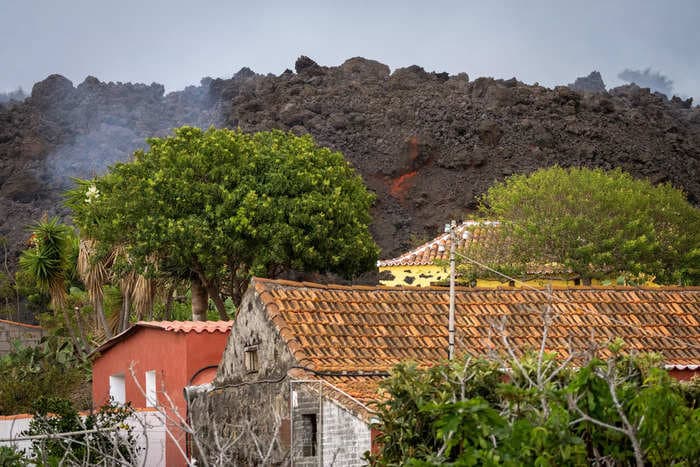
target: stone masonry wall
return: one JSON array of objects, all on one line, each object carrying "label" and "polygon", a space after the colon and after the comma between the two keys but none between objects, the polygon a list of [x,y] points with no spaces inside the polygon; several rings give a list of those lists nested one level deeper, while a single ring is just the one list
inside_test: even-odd
[{"label": "stone masonry wall", "polygon": [[3,320],[0,320],[0,356],[7,354],[13,349],[13,342],[18,341],[25,347],[34,346],[38,344],[43,334],[43,330],[37,326],[24,325],[20,323],[15,323]]},{"label": "stone masonry wall", "polygon": [[[227,454],[231,462],[240,465],[285,465],[289,459],[289,384],[287,372],[296,362],[270,321],[254,290],[251,286],[243,299],[233,326],[212,389],[201,391],[194,391],[191,396],[190,411],[191,423],[200,434],[201,442],[211,461],[217,448],[216,436],[225,439],[237,439],[236,443],[228,448]],[[258,371],[250,371],[245,367],[246,348],[257,348]],[[263,459],[271,443],[273,445],[268,458]],[[262,447],[263,455],[259,454],[256,444]]]},{"label": "stone masonry wall", "polygon": [[367,424],[335,403],[326,399],[323,404],[323,422],[322,449],[324,466],[343,466],[354,467],[367,465],[362,459],[365,452],[371,449],[371,431]]}]

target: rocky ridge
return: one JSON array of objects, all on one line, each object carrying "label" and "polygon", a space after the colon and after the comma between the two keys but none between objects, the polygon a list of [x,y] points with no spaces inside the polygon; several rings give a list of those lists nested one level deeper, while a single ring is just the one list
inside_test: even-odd
[{"label": "rocky ridge", "polygon": [[433,234],[450,218],[461,218],[476,207],[479,195],[492,183],[514,173],[529,172],[552,164],[610,168],[618,167],[656,182],[668,181],[685,190],[693,204],[700,201],[700,108],[632,85],[594,92],[562,86],[550,89],[517,81],[486,78],[470,80],[467,74],[430,73],[417,65],[392,71],[386,65],[356,56],[336,67],[324,67],[302,56],[294,68],[279,75],[259,75],[245,67],[230,79],[203,79],[201,85],[165,95],[161,85],[104,83],[91,76],[77,86],[57,74],[37,83],[26,101],[0,107],[0,233],[9,239],[15,253],[26,237],[25,226],[45,213],[67,215],[61,204],[61,193],[70,183],[70,177],[88,177],[102,172],[107,165],[127,158],[148,136],[165,134],[178,125],[241,127],[245,132],[279,128],[313,135],[318,143],[342,151],[377,195],[372,231],[386,258]]}]

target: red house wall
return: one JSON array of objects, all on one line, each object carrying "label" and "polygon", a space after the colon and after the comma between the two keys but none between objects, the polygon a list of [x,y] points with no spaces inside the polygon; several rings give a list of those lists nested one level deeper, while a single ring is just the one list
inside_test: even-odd
[{"label": "red house wall", "polygon": [[691,379],[696,376],[700,376],[700,370],[680,370],[672,369],[668,371],[669,375],[676,379],[680,381],[686,381]]},{"label": "red house wall", "polygon": [[[121,373],[125,374],[125,387],[126,401],[130,401],[135,408],[146,407],[145,396],[138,388],[128,369],[133,362],[135,374],[141,387],[145,390],[145,372],[155,370],[158,404],[169,410],[171,406],[162,392],[168,393],[181,418],[186,419],[186,406],[182,389],[189,384],[190,379],[201,368],[219,363],[226,345],[228,333],[216,332],[188,333],[167,331],[155,328],[139,327],[135,332],[105,351],[93,361],[93,376],[92,391],[94,407],[98,407],[109,401],[109,376]],[[186,462],[172,438],[169,435],[166,443],[166,466],[185,466]],[[178,421],[174,418],[167,423],[181,448],[185,452],[185,441],[184,432],[176,427]]]}]

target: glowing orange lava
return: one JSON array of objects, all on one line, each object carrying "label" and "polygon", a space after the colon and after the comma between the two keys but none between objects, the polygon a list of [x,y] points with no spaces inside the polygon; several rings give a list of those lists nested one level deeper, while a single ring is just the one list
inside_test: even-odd
[{"label": "glowing orange lava", "polygon": [[390,188],[390,193],[393,197],[398,198],[403,200],[407,191],[410,187],[410,181],[417,175],[417,171],[413,171],[402,175],[392,181]]}]

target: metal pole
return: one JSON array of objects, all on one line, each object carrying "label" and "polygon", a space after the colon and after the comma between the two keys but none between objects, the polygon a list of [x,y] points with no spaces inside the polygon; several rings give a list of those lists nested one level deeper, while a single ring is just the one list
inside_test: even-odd
[{"label": "metal pole", "polygon": [[323,438],[324,423],[323,414],[323,379],[319,383],[319,415],[317,427],[317,433],[318,465],[322,467],[323,465],[323,451],[324,447]]},{"label": "metal pole", "polygon": [[454,357],[455,327],[455,263],[456,241],[456,221],[452,220],[450,224],[449,239],[450,237],[450,281],[449,304],[448,340],[449,345],[448,350],[448,357],[451,361]]},{"label": "metal pole", "polygon": [[293,398],[294,392],[294,381],[290,381],[289,398],[289,406],[290,428],[290,467],[294,467],[294,450],[295,446],[294,441],[294,408],[293,404],[294,402]]}]

